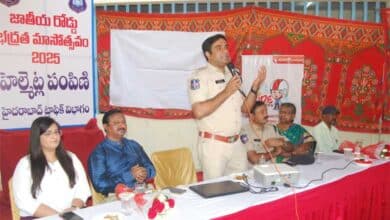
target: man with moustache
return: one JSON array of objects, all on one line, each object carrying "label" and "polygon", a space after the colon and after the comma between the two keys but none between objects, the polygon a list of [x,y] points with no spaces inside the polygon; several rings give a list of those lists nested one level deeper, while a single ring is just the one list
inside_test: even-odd
[{"label": "man with moustache", "polygon": [[148,179],[154,177],[156,173],[155,168],[140,144],[133,140],[130,140],[124,137],[127,131],[127,126],[125,117],[121,111],[117,109],[112,109],[104,114],[102,121],[104,129],[106,133],[106,139],[99,143],[89,157],[88,162],[89,174],[96,191],[105,195],[114,191],[117,184],[122,183],[132,188],[136,183],[143,183]]},{"label": "man with moustache", "polygon": [[231,74],[227,67],[231,60],[228,50],[228,45],[225,36],[221,34],[217,34],[206,39],[202,45],[203,54],[208,62],[207,66],[197,70],[190,76],[188,88],[192,110],[198,126],[198,155],[205,179],[215,178],[237,172],[245,171],[247,167],[246,151],[242,144],[238,139],[241,128],[241,112],[248,113],[255,102],[260,84],[264,81],[266,72],[265,67],[261,67],[256,78],[253,83],[249,94],[245,97],[240,93],[241,81],[240,76]]},{"label": "man with moustache", "polygon": [[283,147],[283,151],[280,155],[285,158],[289,158],[293,156],[313,154],[313,149],[315,146],[316,142],[312,135],[304,128],[300,125],[294,123],[294,120],[296,112],[296,108],[294,104],[290,103],[282,103],[279,110],[279,122],[277,125],[277,129],[279,134],[287,138],[288,140]]},{"label": "man with moustache", "polygon": [[241,141],[247,149],[247,158],[251,165],[258,164],[261,158],[264,158],[264,160],[270,160],[272,154],[272,158],[276,158],[282,151],[281,147],[285,145],[286,140],[278,133],[275,125],[267,124],[268,116],[267,107],[264,102],[257,101],[251,110],[250,119],[250,123],[243,127],[240,137]]},{"label": "man with moustache", "polygon": [[328,105],[323,108],[321,117],[322,121],[314,127],[313,131],[313,135],[316,139],[317,143],[316,151],[321,152],[331,152],[339,147],[339,139],[338,130],[335,126],[337,122],[337,117],[340,113],[334,106]]}]

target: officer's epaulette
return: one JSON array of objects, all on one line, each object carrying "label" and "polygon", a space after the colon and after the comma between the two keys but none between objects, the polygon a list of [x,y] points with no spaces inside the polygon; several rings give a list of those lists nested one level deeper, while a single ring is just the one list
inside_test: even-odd
[{"label": "officer's epaulette", "polygon": [[205,70],[207,67],[208,66],[203,66],[205,67],[201,67],[195,70],[196,73],[198,73]]},{"label": "officer's epaulette", "polygon": [[[197,75],[198,77],[202,75],[203,75],[203,73],[208,73],[204,71],[207,69],[207,66],[206,66],[204,67],[199,68],[194,71],[194,75]],[[205,74],[207,75],[209,74]]]}]

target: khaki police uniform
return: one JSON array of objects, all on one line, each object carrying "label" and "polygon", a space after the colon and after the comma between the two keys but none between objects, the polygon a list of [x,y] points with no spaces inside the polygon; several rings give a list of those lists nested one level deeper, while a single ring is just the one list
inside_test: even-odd
[{"label": "khaki police uniform", "polygon": [[[263,128],[260,127],[254,124],[253,125],[253,129],[250,123],[243,126],[243,127],[240,134],[240,140],[243,144],[245,147],[247,151],[254,151],[257,153],[266,153],[265,147],[263,143],[268,139],[271,138],[285,138],[279,134],[275,125],[267,124],[265,124]],[[268,147],[269,151],[271,151],[274,149],[272,147]]]},{"label": "khaki police uniform", "polygon": [[[253,150],[257,152],[258,153],[266,153],[265,147],[263,144],[267,139],[272,138],[284,138],[277,131],[277,129],[275,125],[267,124],[265,124],[263,128],[260,127],[256,125],[253,125],[253,130],[251,124],[248,124],[244,126],[243,127],[240,134],[240,139],[241,141],[244,145],[248,152]],[[268,149],[272,151],[272,148]]]},{"label": "khaki police uniform", "polygon": [[[245,98],[237,91],[222,103],[215,111],[199,120],[197,120],[197,124],[200,135],[198,142],[198,154],[203,171],[205,179],[215,178],[236,172],[241,172],[247,170],[246,155],[246,150],[238,139],[241,128],[241,107]],[[209,63],[207,66],[196,71],[192,74],[189,80],[189,95],[191,104],[208,100],[214,97],[224,89],[229,81],[232,77],[227,67],[224,73]],[[222,142],[221,139],[227,139]]]}]

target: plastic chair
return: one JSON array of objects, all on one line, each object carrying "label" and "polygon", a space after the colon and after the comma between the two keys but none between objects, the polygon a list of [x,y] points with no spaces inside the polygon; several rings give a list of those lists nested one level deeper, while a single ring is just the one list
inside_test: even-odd
[{"label": "plastic chair", "polygon": [[11,177],[8,182],[9,195],[10,201],[11,210],[12,216],[12,220],[20,220],[19,210],[16,205],[15,202],[15,201],[14,197],[13,192],[12,177]]},{"label": "plastic chair", "polygon": [[184,185],[196,182],[197,180],[196,171],[191,152],[188,148],[177,148],[177,149],[155,152],[152,154],[151,158],[156,170],[155,184],[157,189],[168,187],[173,187],[179,185]]}]

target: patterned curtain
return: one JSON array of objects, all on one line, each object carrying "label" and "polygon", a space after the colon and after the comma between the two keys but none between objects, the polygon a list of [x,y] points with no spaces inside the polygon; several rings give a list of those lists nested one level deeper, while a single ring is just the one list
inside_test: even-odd
[{"label": "patterned curtain", "polygon": [[[110,29],[117,29],[187,31],[195,32],[210,31],[225,31],[230,47],[230,52],[234,62],[240,67],[242,54],[305,54],[305,68],[302,92],[302,124],[307,125],[314,125],[319,122],[320,110],[324,105],[332,104],[341,110],[338,127],[342,130],[366,132],[377,132],[390,133],[390,111],[385,106],[389,107],[389,71],[385,71],[385,30],[389,27],[379,24],[363,23],[316,17],[277,11],[255,7],[249,7],[240,9],[215,13],[170,15],[146,15],[123,13],[97,12],[98,63],[99,83],[99,105],[101,112],[113,107],[109,103],[110,55]],[[122,108],[127,114],[139,117],[166,119],[179,119],[192,117],[191,112],[177,109],[152,109]],[[384,121],[382,128],[380,124],[381,117]]]},{"label": "patterned curtain", "polygon": [[390,133],[390,8],[386,8],[381,11],[384,31],[385,39],[385,48],[386,52],[385,54],[386,60],[385,58],[384,76],[383,93],[384,91],[383,101],[384,99],[383,108],[383,124],[382,129],[383,133]]}]

